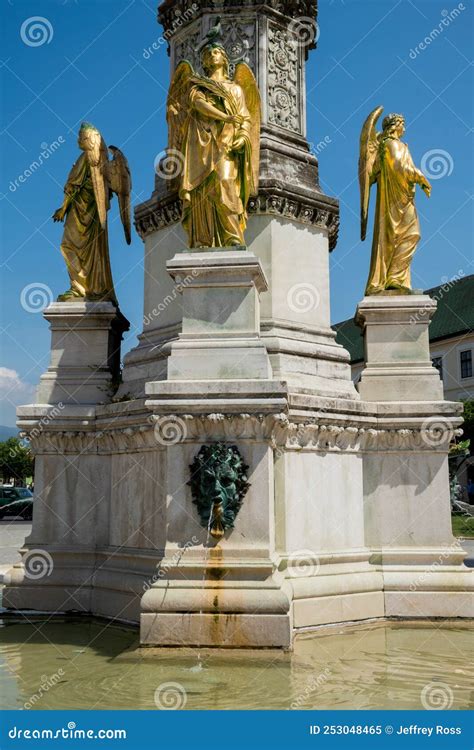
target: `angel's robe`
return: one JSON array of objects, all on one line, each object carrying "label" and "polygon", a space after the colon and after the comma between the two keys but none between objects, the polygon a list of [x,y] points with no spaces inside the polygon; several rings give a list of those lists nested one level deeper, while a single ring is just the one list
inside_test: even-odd
[{"label": "angel's robe", "polygon": [[72,167],[64,189],[65,194],[70,198],[61,246],[61,251],[65,260],[70,280],[70,296],[85,297],[92,300],[109,300],[116,301],[110,265],[107,229],[101,227],[91,176],[91,172],[86,153],[83,153]]},{"label": "angel's robe", "polygon": [[[224,247],[243,244],[247,218],[246,209],[252,186],[250,117],[242,87],[232,81],[216,82],[210,79],[194,79],[189,96],[190,115],[187,122],[183,144],[184,164],[180,193],[183,203],[183,225],[187,231],[190,247]],[[244,119],[241,127],[205,116],[195,108],[199,99],[208,102],[221,111],[233,115],[239,115]],[[243,137],[244,149],[237,151],[231,150],[234,139]]]},{"label": "angel's robe", "polygon": [[377,182],[377,199],[370,271],[365,295],[377,294],[387,289],[406,291],[411,289],[411,262],[420,238],[420,228],[415,203],[415,185],[423,180],[423,174],[415,167],[407,145],[395,138],[382,138],[371,174],[371,183]]}]

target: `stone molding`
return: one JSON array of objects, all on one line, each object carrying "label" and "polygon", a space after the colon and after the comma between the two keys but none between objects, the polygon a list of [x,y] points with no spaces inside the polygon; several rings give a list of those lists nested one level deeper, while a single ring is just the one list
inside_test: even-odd
[{"label": "stone molding", "polygon": [[[288,18],[316,18],[318,10],[317,0],[267,0],[263,2],[259,0],[166,0],[158,7],[158,21],[168,35],[172,35],[194,21],[198,14],[224,12],[228,13],[256,9],[282,15]],[[310,48],[315,48],[317,43],[313,42]]]},{"label": "stone molding", "polygon": [[236,414],[209,413],[200,415],[182,414],[151,415],[145,424],[93,431],[75,431],[31,430],[22,433],[30,442],[33,453],[88,454],[101,454],[158,450],[185,442],[197,442],[247,440],[268,442],[275,451],[287,451],[298,450],[344,452],[388,452],[435,451],[446,452],[452,439],[462,434],[462,430],[454,428],[455,420],[433,418],[416,427],[404,427],[388,429],[331,423],[321,419],[293,423],[286,414]]},{"label": "stone molding", "polygon": [[[301,196],[291,193],[287,190],[285,196],[279,191],[259,191],[258,196],[249,198],[248,211],[250,215],[272,214],[290,219],[311,226],[320,228],[328,232],[329,244],[329,249],[333,250],[336,246],[339,232],[339,208],[336,202],[325,203],[323,194],[321,194],[321,205],[317,205],[317,200],[306,200]],[[138,206],[135,211],[135,228],[142,239],[155,232],[181,221],[182,204],[180,199],[176,195],[164,200],[152,199]]]}]

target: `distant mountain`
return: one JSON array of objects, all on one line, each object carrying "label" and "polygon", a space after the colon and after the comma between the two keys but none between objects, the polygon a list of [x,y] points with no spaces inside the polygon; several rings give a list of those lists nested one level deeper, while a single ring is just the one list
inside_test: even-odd
[{"label": "distant mountain", "polygon": [[17,428],[0,425],[0,442],[6,441],[8,438],[17,436],[19,431]]}]

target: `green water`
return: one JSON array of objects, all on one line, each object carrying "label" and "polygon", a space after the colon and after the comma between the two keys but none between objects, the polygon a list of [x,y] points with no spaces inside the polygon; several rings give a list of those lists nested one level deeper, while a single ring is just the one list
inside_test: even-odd
[{"label": "green water", "polygon": [[423,709],[423,701],[448,708],[465,709],[474,705],[473,673],[470,661],[473,643],[472,632],[466,624],[414,624],[387,623],[349,629],[335,629],[297,638],[293,652],[202,650],[200,663],[195,649],[138,649],[137,632],[105,623],[83,620],[72,622],[46,621],[32,617],[29,622],[4,620],[0,625],[0,702],[5,708],[70,709],[151,709],[163,706],[191,709],[347,709]]}]

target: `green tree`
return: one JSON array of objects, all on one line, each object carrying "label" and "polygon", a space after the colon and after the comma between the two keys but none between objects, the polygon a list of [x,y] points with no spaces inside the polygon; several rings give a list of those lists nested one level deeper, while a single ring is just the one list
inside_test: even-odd
[{"label": "green tree", "polygon": [[462,440],[470,439],[471,453],[474,449],[474,400],[463,401],[464,409],[463,417],[465,422],[462,425],[463,433]]},{"label": "green tree", "polygon": [[17,483],[22,482],[28,477],[33,476],[34,464],[34,459],[28,446],[19,438],[12,437],[5,441],[0,443],[0,475],[4,484],[13,480]]}]

